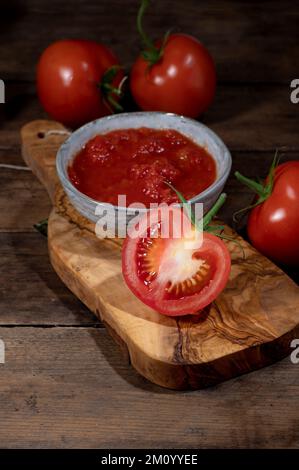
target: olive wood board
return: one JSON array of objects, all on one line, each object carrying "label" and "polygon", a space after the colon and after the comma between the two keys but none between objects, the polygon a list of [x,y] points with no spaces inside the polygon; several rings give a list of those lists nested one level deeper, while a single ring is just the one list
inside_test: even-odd
[{"label": "olive wood board", "polygon": [[145,305],[132,294],[123,281],[121,269],[121,241],[116,239],[99,240],[94,233],[94,225],[78,214],[69,202],[58,180],[55,164],[57,150],[67,136],[67,130],[58,122],[40,120],[27,123],[21,130],[23,159],[46,188],[54,206],[48,220],[48,245],[51,262],[55,270],[65,284],[103,322],[114,339],[121,347],[134,368],[147,379],[163,387],[179,390],[203,388],[268,365],[291,353],[290,344],[293,338],[299,337],[299,288],[286,274],[226,226],[225,231],[237,239],[243,246],[245,257],[236,243],[227,242],[232,258],[232,267],[229,281],[225,289],[211,306],[198,315],[174,318],[161,315]]}]

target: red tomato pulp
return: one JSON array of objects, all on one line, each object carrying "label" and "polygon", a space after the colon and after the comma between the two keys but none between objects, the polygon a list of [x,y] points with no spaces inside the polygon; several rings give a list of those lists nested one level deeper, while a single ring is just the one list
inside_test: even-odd
[{"label": "red tomato pulp", "polygon": [[[137,237],[131,237],[130,230],[123,245],[122,252],[122,270],[125,281],[133,293],[144,303],[160,313],[171,316],[196,314],[214,300],[224,288],[228,280],[231,265],[229,252],[223,241],[214,235],[206,232],[202,233],[202,244],[196,240],[196,230],[192,229],[177,238],[174,234],[178,222],[169,222],[175,218],[168,218],[170,209],[175,216],[181,210],[168,206],[155,211],[157,221],[152,221],[153,211],[147,212],[140,222],[140,232]],[[164,223],[170,236],[162,238]]]},{"label": "red tomato pulp", "polygon": [[118,201],[118,195],[126,195],[126,204],[142,203],[148,207],[150,203],[171,203],[178,202],[176,194],[165,184],[165,180],[172,184],[183,194],[186,199],[190,199],[210,186],[216,180],[216,165],[214,160],[208,152],[185,136],[174,130],[158,130],[146,128],[113,131],[103,135],[99,135],[90,140],[75,157],[68,170],[70,181],[81,192],[98,201],[108,202],[117,205]]}]

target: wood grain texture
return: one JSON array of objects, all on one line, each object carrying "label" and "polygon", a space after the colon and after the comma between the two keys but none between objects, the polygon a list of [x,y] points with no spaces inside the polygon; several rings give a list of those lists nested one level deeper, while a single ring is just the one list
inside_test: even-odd
[{"label": "wood grain texture", "polygon": [[[291,0],[272,0],[270,4],[266,1],[245,1],[239,2],[235,0],[201,2],[197,0],[164,0],[153,2],[146,15],[146,28],[154,38],[161,37],[169,28],[195,35],[209,48],[215,60],[220,81],[259,82],[269,83],[280,82],[288,83],[299,68],[299,62],[297,50],[297,30],[299,15],[295,2]],[[140,42],[135,26],[139,0],[114,0],[110,2],[94,0],[76,0],[72,2],[62,2],[58,0],[12,0],[1,8],[1,28],[0,55],[2,59],[2,73],[4,78],[33,80],[35,65],[42,50],[53,41],[64,37],[78,38],[82,37],[104,42],[112,47],[126,66],[131,65],[139,52]]]},{"label": "wood grain texture", "polygon": [[[106,332],[84,327],[86,316],[75,297],[59,280],[50,267],[43,237],[32,233],[32,224],[48,216],[50,205],[46,192],[30,173],[0,169],[0,222],[1,238],[0,255],[10,269],[1,271],[0,318],[12,326],[0,329],[0,338],[5,339],[8,348],[7,366],[0,365],[0,447],[14,447],[175,448],[227,447],[240,448],[299,448],[299,422],[298,405],[299,383],[298,365],[293,365],[288,358],[271,366],[208,389],[190,393],[176,393],[155,386],[141,377],[125,361]],[[277,146],[286,146],[285,159],[298,158],[299,143],[297,126],[299,107],[289,102],[289,81],[298,76],[298,9],[294,0],[265,2],[255,1],[233,1],[163,0],[155,3],[147,15],[146,27],[156,38],[171,26],[198,35],[212,51],[216,62],[219,81],[216,99],[205,122],[219,132],[232,151],[234,168],[256,177],[265,175]],[[19,128],[28,121],[47,118],[37,100],[33,83],[36,58],[46,45],[62,36],[85,37],[110,43],[126,65],[130,64],[138,52],[137,35],[132,26],[138,0],[76,0],[69,2],[54,0],[11,0],[1,3],[0,54],[1,76],[6,82],[7,104],[0,106],[0,163],[21,164]],[[220,216],[229,222],[233,212],[250,200],[251,194],[231,177],[227,183],[228,200]],[[77,328],[55,328],[52,320],[60,324],[63,318],[71,320],[70,314],[76,316]],[[6,303],[6,295],[20,276],[19,289],[25,289],[28,301],[12,292]],[[37,325],[37,321],[45,327],[25,328],[24,323]],[[298,273],[287,270],[299,280]],[[38,310],[37,289],[40,306]]]},{"label": "wood grain texture", "polygon": [[[221,137],[232,152],[247,151],[271,151],[275,152],[276,148],[281,148],[287,151],[299,151],[297,132],[297,124],[299,117],[299,107],[290,102],[290,91],[289,84],[245,84],[241,85],[233,83],[225,85],[219,83],[214,101],[210,109],[201,117],[201,121],[213,129]],[[25,123],[35,119],[47,119],[47,115],[42,109],[35,95],[35,88],[32,84],[22,83],[18,84],[7,82],[7,103],[0,107],[0,149],[16,145],[20,139],[19,130]],[[293,71],[295,77],[297,71]]]},{"label": "wood grain texture", "polygon": [[271,366],[204,390],[178,393],[155,386],[143,378],[130,367],[105,330],[93,328],[56,327],[52,328],[24,327],[20,328],[0,328],[0,337],[6,343],[6,365],[0,365],[0,410],[1,415],[0,438],[1,447],[18,448],[144,448],[273,448],[277,447],[299,448],[299,419],[298,415],[299,365],[293,365],[288,358]]},{"label": "wood grain texture", "polygon": [[[299,288],[284,273],[239,237],[245,253],[245,260],[236,244],[228,243],[232,258],[231,276],[227,287],[214,303],[199,316],[176,319],[162,316],[143,304],[129,291],[122,278],[119,246],[114,241],[97,239],[89,226],[87,231],[81,216],[78,226],[76,212],[67,211],[68,201],[64,196],[62,208],[57,203],[50,216],[48,227],[48,245],[52,265],[65,284],[107,325],[123,348],[127,348],[131,363],[142,375],[157,384],[173,389],[202,388],[269,364],[289,353],[291,340],[299,334]],[[47,134],[49,128],[52,132],[56,123],[45,121],[33,121],[22,128],[22,147],[26,162],[51,192],[58,187],[55,172],[55,154],[56,136]],[[237,236],[227,228],[228,233],[232,236]]]},{"label": "wood grain texture", "polygon": [[[46,219],[52,206],[48,195],[44,188],[41,184],[30,171],[22,171],[11,169],[1,168],[0,203],[0,232],[30,232],[34,231],[33,225],[41,220]],[[252,192],[236,180],[233,175],[234,171],[238,170],[251,177],[255,177],[257,174],[262,177],[266,175],[273,159],[273,150],[268,151],[232,151],[233,161],[232,171],[226,185],[226,189],[228,196],[225,206],[221,210],[220,217],[228,224],[232,224],[232,214],[239,209],[249,204],[252,200]],[[24,161],[21,156],[21,151],[20,147],[9,147],[0,150],[0,163],[19,165],[24,165]],[[287,150],[281,153],[282,161],[294,160],[298,158],[299,152]],[[56,203],[64,205],[63,199],[64,195],[60,194]],[[292,273],[289,268],[287,273]]]},{"label": "wood grain texture", "polygon": [[[52,201],[54,202],[54,198],[57,187],[59,183],[56,171],[55,158],[53,162],[53,155],[56,155],[57,150],[66,138],[69,133],[63,125],[52,121],[37,121],[35,126],[26,126],[25,128],[26,136],[31,146],[23,145],[22,148],[22,155],[24,160],[38,179],[46,189]],[[45,140],[47,148],[45,152],[41,152]],[[24,143],[24,136],[22,133],[22,140]]]},{"label": "wood grain texture", "polygon": [[[49,198],[40,182],[33,176],[31,172],[27,171],[13,169],[1,168],[0,201],[0,232],[13,232],[34,231],[33,225],[41,220],[47,218],[51,205]],[[20,164],[24,165],[24,161]]]},{"label": "wood grain texture", "polygon": [[37,233],[2,233],[0,235],[1,256],[0,271],[1,284],[0,289],[0,325],[20,326],[29,325],[43,325],[47,326],[60,325],[99,325],[97,318],[63,285],[50,264],[48,254],[46,238]]}]

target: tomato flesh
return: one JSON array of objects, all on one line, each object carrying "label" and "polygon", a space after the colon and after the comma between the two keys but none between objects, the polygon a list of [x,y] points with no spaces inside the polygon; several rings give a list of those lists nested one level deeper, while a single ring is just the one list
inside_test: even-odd
[{"label": "tomato flesh", "polygon": [[84,147],[75,157],[68,169],[69,178],[77,189],[95,200],[118,204],[118,195],[126,195],[126,204],[142,203],[148,207],[152,203],[165,202],[169,204],[178,201],[175,192],[165,184],[165,180],[173,184],[188,200],[203,191],[216,180],[216,164],[213,158],[206,149],[198,145],[186,136],[173,129],[132,128],[112,131],[102,135],[98,135],[86,143]]},{"label": "tomato flesh", "polygon": [[163,238],[159,236],[152,237],[153,231],[160,228],[149,226],[146,233],[135,239],[127,237],[123,245],[122,258],[123,275],[128,286],[139,299],[160,313],[171,316],[193,314],[197,313],[213,301],[225,287],[230,273],[230,257],[227,247],[218,237],[204,232],[201,246],[195,238]]}]

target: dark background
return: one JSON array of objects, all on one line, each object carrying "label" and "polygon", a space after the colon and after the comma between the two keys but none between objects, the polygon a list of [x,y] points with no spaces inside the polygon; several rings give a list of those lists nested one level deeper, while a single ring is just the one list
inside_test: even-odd
[{"label": "dark background", "polygon": [[[0,168],[0,336],[6,343],[7,359],[5,366],[0,365],[0,447],[7,447],[257,447],[299,447],[299,416],[298,411],[299,367],[291,364],[289,358],[263,370],[241,377],[207,390],[189,393],[175,393],[152,385],[133,371],[123,358],[101,324],[62,284],[50,266],[45,239],[33,230],[33,224],[47,217],[51,205],[45,191],[31,173]],[[298,125],[299,106],[290,102],[290,81],[299,76],[299,1],[232,1],[166,0],[153,1],[146,18],[146,29],[158,38],[170,27],[195,35],[210,49],[216,63],[219,82],[215,102],[201,119],[221,136],[232,152],[233,168],[252,176],[262,176],[266,174],[276,149],[280,149],[284,159],[298,159],[299,140]],[[19,129],[26,121],[46,117],[36,98],[34,85],[35,65],[42,50],[55,39],[81,37],[102,41],[111,46],[128,68],[138,53],[139,40],[135,28],[135,19],[139,1],[104,1],[13,0],[0,2],[0,77],[6,82],[7,104],[0,106],[0,163],[21,165]],[[229,197],[221,216],[229,223],[233,212],[251,201],[251,194],[231,176],[226,187]]]},{"label": "dark background", "polygon": [[[298,37],[299,1],[245,1],[153,0],[146,17],[146,29],[155,37],[160,37],[169,27],[195,35],[208,47],[214,58],[217,67],[218,83],[216,98],[211,108],[201,119],[218,133],[229,147],[234,157],[234,169],[245,170],[248,175],[265,175],[275,150],[279,147],[285,154],[285,158],[297,158],[294,154],[298,148],[298,125],[299,106],[290,103],[290,81],[297,76],[299,68]],[[45,116],[36,99],[34,83],[36,62],[43,49],[54,40],[67,37],[78,38],[82,37],[100,41],[110,45],[127,67],[132,64],[139,50],[139,38],[134,24],[139,0],[86,1],[30,0],[24,1],[12,0],[8,2],[1,1],[0,30],[0,77],[6,81],[7,105],[0,108],[0,148],[17,144],[17,137],[14,133],[9,143],[7,131],[18,133],[20,125],[29,120]],[[230,222],[232,212],[248,201],[244,196],[244,190],[231,179],[227,187],[230,198],[223,212],[225,219]],[[232,191],[240,193],[232,199]]]}]

